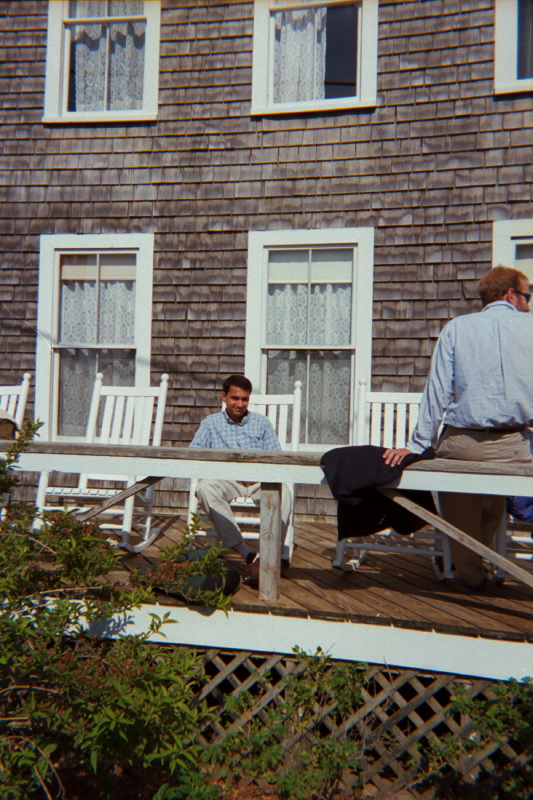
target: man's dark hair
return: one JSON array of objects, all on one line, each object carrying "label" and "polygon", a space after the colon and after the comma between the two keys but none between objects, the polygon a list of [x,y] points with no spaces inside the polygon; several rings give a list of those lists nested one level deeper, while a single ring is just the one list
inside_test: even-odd
[{"label": "man's dark hair", "polygon": [[524,279],[527,283],[529,279],[520,270],[500,265],[491,270],[487,275],[482,278],[478,285],[478,289],[483,305],[484,306],[502,299],[509,289],[520,290],[520,279]]},{"label": "man's dark hair", "polygon": [[226,394],[228,393],[231,386],[239,388],[250,393],[252,392],[252,385],[249,379],[242,375],[232,375],[224,380],[223,385],[223,393]]}]

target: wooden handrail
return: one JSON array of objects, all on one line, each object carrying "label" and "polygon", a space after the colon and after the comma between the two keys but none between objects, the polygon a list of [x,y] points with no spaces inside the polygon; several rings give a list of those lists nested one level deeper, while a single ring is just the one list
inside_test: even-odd
[{"label": "wooden handrail", "polygon": [[[185,447],[116,445],[92,443],[53,442],[39,441],[31,444],[24,452],[35,454],[79,455],[120,457],[125,459],[132,458],[168,459],[194,461],[209,461],[302,466],[319,467],[322,454],[309,452],[224,450]],[[435,459],[416,462],[407,467],[406,471],[445,473],[454,474],[524,476],[533,478],[533,463],[482,462],[445,459]],[[0,452],[14,443],[8,440],[0,441]]]}]

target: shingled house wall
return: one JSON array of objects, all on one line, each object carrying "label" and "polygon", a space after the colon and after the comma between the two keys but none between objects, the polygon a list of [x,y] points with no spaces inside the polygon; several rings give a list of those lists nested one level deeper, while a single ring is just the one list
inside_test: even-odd
[{"label": "shingled house wall", "polygon": [[[163,443],[187,444],[205,413],[218,407],[218,376],[243,369],[244,355],[247,233],[251,230],[374,226],[375,264],[372,380],[374,389],[421,390],[435,340],[446,320],[476,308],[476,281],[491,266],[492,220],[533,217],[532,176],[533,115],[531,96],[494,96],[494,0],[379,1],[378,104],[371,110],[250,118],[253,3],[206,0],[166,0],[162,1],[159,116],[153,124],[42,124],[46,46],[47,4],[46,0],[0,1],[2,155],[0,307],[0,384],[19,380],[23,370],[34,372],[39,233],[155,232],[152,361],[152,381],[166,370],[172,378]],[[331,512],[331,501],[307,499],[303,491],[296,509],[305,514]],[[171,492],[161,492],[162,505],[175,502]]]}]

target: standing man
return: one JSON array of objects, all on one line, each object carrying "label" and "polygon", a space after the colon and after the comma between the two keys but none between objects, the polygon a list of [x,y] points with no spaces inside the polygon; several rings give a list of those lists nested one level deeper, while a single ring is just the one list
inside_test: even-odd
[{"label": "standing man", "polygon": [[[382,457],[393,467],[409,452],[419,453],[434,444],[437,457],[473,461],[526,462],[532,461],[530,439],[533,422],[533,316],[528,313],[530,297],[528,277],[514,268],[499,266],[490,271],[478,284],[483,311],[454,318],[444,328],[436,345],[417,423],[407,448],[386,450]],[[506,497],[447,493],[439,493],[442,518],[490,548],[505,511]],[[486,578],[480,555],[451,539],[452,554],[459,577],[471,588],[483,589]],[[436,445],[435,441],[441,423],[445,424]]]},{"label": "standing man", "polygon": [[[194,448],[206,448],[280,451],[281,447],[275,431],[269,419],[265,415],[247,411],[253,384],[243,375],[231,375],[224,382],[221,397],[225,407],[223,411],[209,415],[203,420],[190,445]],[[251,550],[245,543],[230,505],[238,497],[250,497],[256,501],[260,499],[260,483],[225,480],[200,480],[196,492],[198,499],[213,524],[225,547],[238,551],[247,564],[242,579],[251,585],[256,585],[259,577],[259,554]],[[286,535],[291,508],[289,492],[283,485],[281,505],[282,527],[282,541]]]}]

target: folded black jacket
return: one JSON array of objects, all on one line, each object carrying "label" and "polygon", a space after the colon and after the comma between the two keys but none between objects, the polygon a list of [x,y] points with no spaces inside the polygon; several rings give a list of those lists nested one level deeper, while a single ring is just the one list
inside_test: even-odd
[{"label": "folded black jacket", "polygon": [[[321,465],[332,494],[337,501],[338,539],[366,536],[390,528],[403,535],[408,535],[422,528],[426,523],[413,513],[408,511],[380,492],[376,488],[390,483],[400,476],[404,468],[416,461],[435,458],[434,448],[428,448],[424,453],[407,455],[399,466],[391,467],[384,462],[382,455],[386,448],[370,445],[350,446],[332,449],[322,456]],[[436,512],[432,494],[428,491],[406,490],[402,493],[429,511]]]}]

